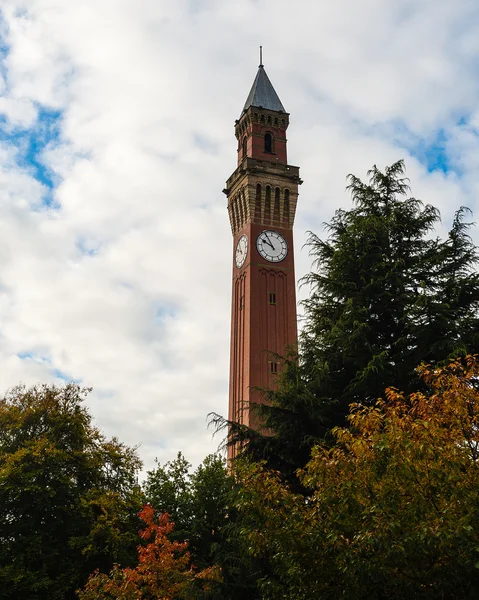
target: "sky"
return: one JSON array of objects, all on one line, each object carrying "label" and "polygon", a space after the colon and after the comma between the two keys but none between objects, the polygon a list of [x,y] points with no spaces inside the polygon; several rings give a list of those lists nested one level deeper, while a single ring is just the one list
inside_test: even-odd
[{"label": "sky", "polygon": [[348,172],[363,178],[374,164],[382,168],[404,158],[414,196],[441,208],[440,236],[446,233],[460,205],[470,206],[478,220],[479,162],[479,3],[475,0],[258,0],[3,0],[0,9],[0,394],[19,383],[76,381],[92,389],[87,406],[105,434],[137,447],[146,469],[171,459],[180,451],[196,465],[222,441],[207,426],[208,412],[227,414],[232,256],[232,238],[222,188],[237,164],[234,128],[257,71],[261,43],[266,71],[290,117],[288,155],[290,163],[300,167],[302,180],[295,227],[296,278],[311,269],[304,243],[309,229],[325,237],[323,223],[330,220],[336,208],[352,206],[345,188]]}]

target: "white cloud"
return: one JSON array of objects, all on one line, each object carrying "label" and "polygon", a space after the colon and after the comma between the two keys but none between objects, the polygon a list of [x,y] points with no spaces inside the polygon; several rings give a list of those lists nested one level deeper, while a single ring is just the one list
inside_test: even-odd
[{"label": "white cloud", "polygon": [[[231,238],[222,187],[236,165],[236,144],[233,128],[256,72],[258,44],[264,44],[266,69],[292,119],[288,133],[290,162],[300,166],[303,178],[296,227],[297,277],[309,270],[309,260],[302,246],[307,228],[318,232],[337,206],[349,206],[344,177],[351,172],[363,177],[374,162],[381,167],[405,156],[415,195],[442,208],[445,227],[460,204],[477,207],[479,144],[475,129],[479,112],[478,42],[479,6],[467,0],[433,0],[304,1],[293,6],[287,1],[85,0],[79,4],[60,0],[5,0],[3,10],[7,50],[1,71],[6,81],[0,104],[7,134],[33,127],[41,109],[59,111],[59,133],[37,157],[51,172],[55,185],[52,207],[40,207],[46,192],[34,168],[24,164],[27,141],[3,142],[0,148],[0,380],[2,389],[21,381],[53,380],[62,373],[95,387],[89,403],[102,429],[130,444],[141,444],[140,453],[150,468],[153,458],[170,459],[180,449],[195,463],[217,447],[204,423],[208,411],[227,412]],[[458,173],[431,172],[405,149],[434,142],[439,129],[444,131],[449,162]]]}]

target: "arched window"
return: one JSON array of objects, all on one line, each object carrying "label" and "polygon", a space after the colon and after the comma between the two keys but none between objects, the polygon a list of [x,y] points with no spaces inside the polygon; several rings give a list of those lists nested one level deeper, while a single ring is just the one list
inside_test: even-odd
[{"label": "arched window", "polygon": [[268,153],[272,153],[273,151],[273,138],[272,134],[268,132],[268,133],[265,134],[264,139],[264,152]]},{"label": "arched window", "polygon": [[243,140],[242,147],[242,158],[244,159],[247,155],[247,137],[245,136]]}]

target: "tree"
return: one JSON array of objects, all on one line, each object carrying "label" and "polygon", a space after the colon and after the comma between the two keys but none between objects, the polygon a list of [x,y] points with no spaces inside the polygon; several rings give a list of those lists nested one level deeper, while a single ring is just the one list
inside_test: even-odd
[{"label": "tree", "polygon": [[167,512],[175,522],[175,528],[168,535],[170,541],[188,542],[188,547],[193,564],[201,570],[216,565],[221,568],[222,578],[209,587],[207,597],[225,600],[247,600],[259,598],[256,585],[257,575],[262,569],[246,554],[240,534],[241,525],[237,521],[237,512],[234,507],[237,485],[226,469],[225,461],[217,455],[208,455],[192,474],[191,465],[179,451],[175,460],[169,461],[164,465],[157,464],[155,469],[148,472],[144,487],[146,499],[158,513]]},{"label": "tree", "polygon": [[303,360],[311,381],[326,371],[327,384],[316,384],[326,397],[337,399],[339,412],[346,417],[350,403],[378,398],[389,384],[410,391],[418,384],[413,371],[422,360],[437,363],[475,350],[479,343],[479,278],[475,268],[478,258],[477,249],[467,234],[470,224],[463,222],[468,210],[463,207],[457,211],[448,238],[444,241],[429,236],[440,217],[437,209],[414,198],[407,198],[408,183],[404,176],[404,163],[399,161],[381,173],[375,166],[368,174],[370,180],[368,186],[350,174],[348,187],[356,207],[349,211],[338,211],[329,226],[330,236],[326,242],[311,234],[309,244],[315,268],[304,280],[311,285],[311,297],[305,302],[306,324],[302,341]]},{"label": "tree", "polygon": [[191,547],[194,551],[196,564],[201,568],[216,564],[221,561],[222,547],[225,542],[223,532],[229,517],[228,513],[233,482],[232,478],[228,475],[224,459],[216,455],[208,455],[191,476],[192,496],[192,511],[193,517],[190,541]]},{"label": "tree", "polygon": [[315,447],[312,459],[300,474],[301,481],[309,491],[307,498],[290,490],[278,475],[254,463],[238,473],[244,485],[237,504],[243,515],[243,533],[253,553],[268,560],[275,576],[264,576],[260,586],[265,599],[354,598],[359,600],[429,598],[471,599],[476,597],[479,584],[479,531],[477,525],[479,510],[479,394],[476,384],[479,373],[477,357],[468,357],[463,361],[455,360],[445,367],[422,366],[419,371],[427,391],[405,395],[390,387],[385,398],[370,406],[354,405],[349,419],[351,427],[334,429],[335,445]]},{"label": "tree", "polygon": [[227,514],[228,496],[233,482],[227,474],[224,460],[216,455],[208,455],[194,472],[190,473],[191,465],[179,451],[176,460],[168,461],[163,467],[158,463],[156,469],[148,472],[144,486],[146,499],[159,513],[167,512],[175,523],[172,539],[188,541],[190,551],[196,566],[203,569],[214,564],[216,560],[215,554],[220,540],[220,532],[225,523]]},{"label": "tree", "polygon": [[354,206],[351,210],[338,210],[328,226],[329,237],[324,241],[311,232],[308,243],[313,261],[313,270],[303,280],[310,288],[310,297],[304,301],[304,325],[300,340],[300,357],[287,359],[277,390],[264,390],[265,403],[257,408],[270,436],[223,420],[230,428],[230,443],[241,442],[245,452],[255,460],[265,459],[272,468],[279,469],[293,482],[295,470],[303,466],[314,444],[330,438],[332,427],[345,424],[350,404],[356,402],[368,404],[383,394],[388,384],[410,392],[418,383],[414,368],[423,360],[433,364],[441,364],[449,358],[479,351],[479,276],[474,269],[479,255],[468,234],[467,209],[461,208],[457,212],[447,239],[441,240],[431,235],[440,218],[439,210],[408,195],[408,181],[404,176],[404,163],[400,160],[382,172],[375,167],[368,173],[369,181],[367,185],[351,174],[348,179]]},{"label": "tree", "polygon": [[174,526],[167,513],[163,513],[156,520],[154,508],[147,504],[139,514],[147,527],[140,531],[140,537],[148,543],[144,546],[138,546],[138,567],[121,569],[118,565],[114,566],[108,576],[98,571],[91,576],[84,590],[79,592],[79,600],[153,600],[175,600],[179,598],[196,598],[196,592],[207,588],[220,577],[218,569],[211,568],[196,573],[192,567],[187,542],[170,541],[169,537],[173,531]]},{"label": "tree", "polygon": [[166,462],[164,466],[156,461],[156,469],[147,472],[147,477],[143,485],[146,501],[154,507],[158,514],[167,513],[175,524],[173,535],[175,539],[184,541],[191,538],[191,530],[194,519],[192,503],[194,494],[190,473],[191,465],[186,459],[181,452],[178,452],[176,459]]},{"label": "tree", "polygon": [[27,598],[33,600],[65,600],[75,597],[75,589],[84,583],[94,568],[111,568],[114,561],[129,565],[135,559],[138,513],[142,498],[137,482],[137,473],[141,464],[134,450],[113,439],[109,440],[92,424],[92,418],[82,405],[89,390],[72,383],[61,387],[50,385],[13,388],[0,403],[0,507],[0,598]]}]

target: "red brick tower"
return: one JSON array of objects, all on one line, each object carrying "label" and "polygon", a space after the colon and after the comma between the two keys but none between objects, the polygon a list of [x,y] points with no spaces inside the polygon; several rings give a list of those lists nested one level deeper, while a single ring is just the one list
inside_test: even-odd
[{"label": "red brick tower", "polygon": [[285,354],[286,346],[297,343],[297,324],[293,240],[293,226],[298,195],[298,187],[301,183],[298,167],[288,165],[286,132],[289,122],[289,118],[261,63],[241,115],[235,124],[235,132],[238,143],[238,167],[228,180],[224,191],[228,199],[228,210],[233,236],[233,279],[229,411],[229,419],[257,428],[261,426],[249,408],[250,404],[261,402],[261,395],[255,387],[274,387],[277,374],[281,367],[271,353]]}]

